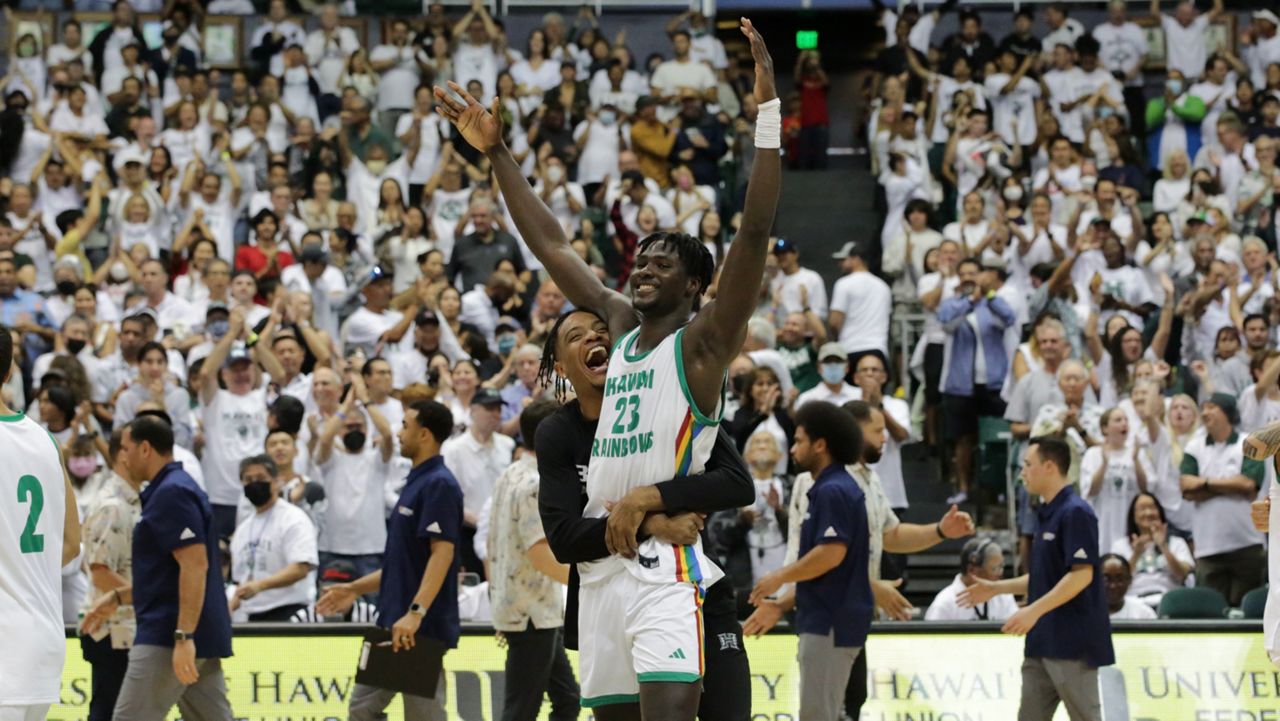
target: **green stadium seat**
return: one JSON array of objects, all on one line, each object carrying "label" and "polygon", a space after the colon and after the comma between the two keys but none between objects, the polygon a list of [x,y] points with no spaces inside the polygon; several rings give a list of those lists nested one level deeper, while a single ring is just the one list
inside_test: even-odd
[{"label": "green stadium seat", "polygon": [[1203,587],[1173,589],[1163,595],[1158,610],[1159,617],[1163,619],[1224,619],[1228,606],[1225,597],[1217,590]]},{"label": "green stadium seat", "polygon": [[1010,423],[1002,418],[979,417],[978,440],[976,451],[976,475],[977,485],[996,494],[1006,491],[1008,466],[1010,462],[1008,434],[1010,433]]},{"label": "green stadium seat", "polygon": [[1269,583],[1262,586],[1252,590],[1245,594],[1241,603],[1241,609],[1246,619],[1262,619],[1269,589]]}]

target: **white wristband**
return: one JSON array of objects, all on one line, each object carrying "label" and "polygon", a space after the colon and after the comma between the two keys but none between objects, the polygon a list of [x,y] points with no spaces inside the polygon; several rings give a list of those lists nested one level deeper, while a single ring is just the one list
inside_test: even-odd
[{"label": "white wristband", "polygon": [[759,149],[779,149],[781,142],[781,104],[780,99],[776,98],[759,105],[755,133],[755,147]]}]

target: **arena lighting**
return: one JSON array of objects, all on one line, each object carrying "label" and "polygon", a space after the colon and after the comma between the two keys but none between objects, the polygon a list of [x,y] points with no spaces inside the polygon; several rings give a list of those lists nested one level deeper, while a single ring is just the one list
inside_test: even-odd
[{"label": "arena lighting", "polygon": [[796,30],[796,50],[815,50],[818,46],[818,30]]}]

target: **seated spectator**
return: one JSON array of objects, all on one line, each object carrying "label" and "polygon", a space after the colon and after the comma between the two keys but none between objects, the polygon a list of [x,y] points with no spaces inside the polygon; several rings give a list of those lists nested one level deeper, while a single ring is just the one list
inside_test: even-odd
[{"label": "seated spectator", "polygon": [[1154,620],[1158,617],[1152,608],[1137,598],[1129,595],[1132,579],[1129,561],[1122,556],[1114,553],[1108,553],[1101,556],[1101,568],[1104,579],[1109,613],[1111,620]]},{"label": "seated spectator", "polygon": [[960,571],[951,584],[938,593],[925,612],[924,621],[1003,621],[1017,612],[1018,607],[1013,595],[1000,594],[993,597],[987,602],[970,607],[960,607],[956,596],[974,583],[976,578],[997,582],[1004,577],[1004,553],[998,542],[989,538],[972,538],[966,542],[960,553]]},{"label": "seated spectator", "polygon": [[296,613],[303,610],[311,599],[313,582],[312,574],[318,563],[315,528],[305,512],[293,504],[281,501],[282,482],[276,463],[267,455],[254,455],[240,461],[240,477],[245,496],[255,509],[253,515],[241,523],[232,538],[231,547],[232,566],[231,576],[238,586],[230,602],[231,611],[246,615],[248,621],[287,621]]},{"label": "seated spectator", "polygon": [[1169,533],[1164,507],[1152,493],[1141,492],[1131,501],[1127,522],[1127,536],[1117,537],[1110,547],[1111,552],[1125,558],[1133,572],[1131,594],[1150,607],[1157,608],[1164,593],[1183,586],[1194,567],[1195,561],[1189,546],[1183,538]]}]

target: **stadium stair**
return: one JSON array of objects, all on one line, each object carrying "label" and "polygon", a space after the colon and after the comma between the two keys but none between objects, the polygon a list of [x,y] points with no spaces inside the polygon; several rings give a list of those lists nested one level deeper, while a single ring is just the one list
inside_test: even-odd
[{"label": "stadium stair", "polygon": [[866,167],[865,158],[831,157],[831,168],[820,171],[785,171],[776,224],[776,235],[795,241],[800,246],[800,264],[821,274],[829,289],[840,275],[839,264],[829,257],[847,241],[872,242],[879,246],[879,222],[872,205],[876,184]]}]

